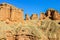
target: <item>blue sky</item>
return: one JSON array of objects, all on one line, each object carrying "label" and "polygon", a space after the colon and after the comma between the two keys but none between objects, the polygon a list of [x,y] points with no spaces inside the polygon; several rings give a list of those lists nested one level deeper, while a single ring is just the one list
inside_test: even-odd
[{"label": "blue sky", "polygon": [[34,13],[40,15],[41,12],[45,12],[47,9],[52,8],[56,10],[60,11],[60,0],[0,0],[0,4],[1,3],[5,2],[13,5],[16,6],[16,7],[24,10],[24,14],[26,14],[26,13],[30,15]]}]

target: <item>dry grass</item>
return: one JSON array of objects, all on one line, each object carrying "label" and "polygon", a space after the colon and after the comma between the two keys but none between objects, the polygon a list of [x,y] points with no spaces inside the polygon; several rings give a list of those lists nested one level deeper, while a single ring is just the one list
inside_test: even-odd
[{"label": "dry grass", "polygon": [[[31,35],[37,38],[33,40],[60,40],[60,24],[56,21],[48,20],[50,21],[46,20],[43,20],[41,26],[38,27],[33,25],[26,25],[24,28],[20,23],[16,23],[12,25],[9,25],[4,22],[1,22],[0,20],[0,39],[4,39],[5,40],[6,36],[6,31],[11,31],[11,35],[13,35],[13,36],[19,33],[20,32],[22,33],[19,34]],[[24,34],[23,32],[20,31],[24,30],[25,30]],[[35,22],[36,22],[36,21],[35,20]],[[27,30],[28,31],[26,31],[26,30]]]}]

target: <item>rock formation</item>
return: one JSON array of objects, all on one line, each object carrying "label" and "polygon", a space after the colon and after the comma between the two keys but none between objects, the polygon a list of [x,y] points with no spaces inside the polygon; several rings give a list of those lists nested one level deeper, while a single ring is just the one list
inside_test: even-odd
[{"label": "rock formation", "polygon": [[22,21],[23,19],[23,10],[19,10],[15,8],[12,8],[11,16],[10,20],[15,21]]},{"label": "rock formation", "polygon": [[31,20],[38,20],[38,15],[36,14],[32,14],[31,18],[30,16]]},{"label": "rock formation", "polygon": [[54,20],[60,20],[60,14],[56,11],[55,10],[53,17]]},{"label": "rock formation", "polygon": [[40,18],[40,20],[44,20],[46,17],[44,13],[41,13],[40,16],[39,20]]},{"label": "rock formation", "polygon": [[[45,13],[41,13],[39,18],[37,14],[32,14],[30,18],[28,14],[25,15],[25,21],[23,17],[24,17],[23,14],[24,16],[23,11],[22,9],[19,9],[9,4],[3,3],[1,4],[0,5],[0,40],[60,40],[60,14],[58,13],[59,12],[53,9],[48,9]],[[50,20],[49,21],[49,19],[50,19]]]},{"label": "rock formation", "polygon": [[0,20],[2,20],[2,21],[10,18],[10,6],[6,4],[0,4]]},{"label": "rock formation", "polygon": [[[23,14],[23,10],[21,9],[19,9],[9,4],[3,3],[1,4],[0,5],[0,20],[2,21],[6,21],[8,19],[10,21],[15,22],[13,21],[17,22],[21,22],[22,21],[23,22],[24,21]],[[32,19],[30,20],[36,20],[40,19],[41,20],[42,19],[43,20],[47,18],[54,20],[60,20],[59,16],[60,18],[60,15],[56,10],[52,9],[48,9],[45,14],[43,13],[40,14],[40,18],[39,19],[37,14],[32,14],[30,18],[26,13],[26,18],[24,19],[28,20]],[[3,11],[4,11],[4,12],[3,13]]]},{"label": "rock formation", "polygon": [[11,33],[11,31],[6,31],[6,40],[15,40],[15,38]]},{"label": "rock formation", "polygon": [[59,19],[60,15],[56,10],[52,9],[48,9],[45,14],[46,16],[47,17],[53,20],[60,20],[60,17]]},{"label": "rock formation", "polygon": [[25,20],[30,20],[30,18],[28,14],[25,15]]},{"label": "rock formation", "polygon": [[23,19],[23,10],[21,9],[16,8],[13,6],[9,4],[3,3],[4,4],[0,4],[0,20],[4,21],[8,19],[11,21],[22,21]]}]

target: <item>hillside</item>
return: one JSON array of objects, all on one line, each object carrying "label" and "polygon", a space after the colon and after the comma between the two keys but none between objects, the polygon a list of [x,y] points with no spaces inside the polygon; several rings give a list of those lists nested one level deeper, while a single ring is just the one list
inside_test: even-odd
[{"label": "hillside", "polygon": [[25,15],[25,19],[22,17],[24,17],[23,14],[24,16],[23,11],[22,9],[19,9],[11,5],[6,3],[2,3],[1,5],[0,3],[0,40],[60,40],[60,16],[59,12],[53,9],[48,9],[45,13],[41,13],[39,18],[37,14],[32,14],[31,17],[27,14]]}]

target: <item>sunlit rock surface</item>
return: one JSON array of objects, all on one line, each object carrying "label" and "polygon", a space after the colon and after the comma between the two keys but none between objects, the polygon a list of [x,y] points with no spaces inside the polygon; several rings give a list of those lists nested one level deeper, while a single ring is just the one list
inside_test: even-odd
[{"label": "sunlit rock surface", "polygon": [[53,9],[48,9],[45,13],[41,13],[39,17],[38,16],[37,14],[32,14],[32,16],[30,16],[26,14],[26,16],[27,17],[23,18],[24,17],[23,10],[21,9],[19,9],[11,5],[6,3],[2,3],[1,5],[0,3],[0,40],[60,40],[60,16],[59,12]]}]

